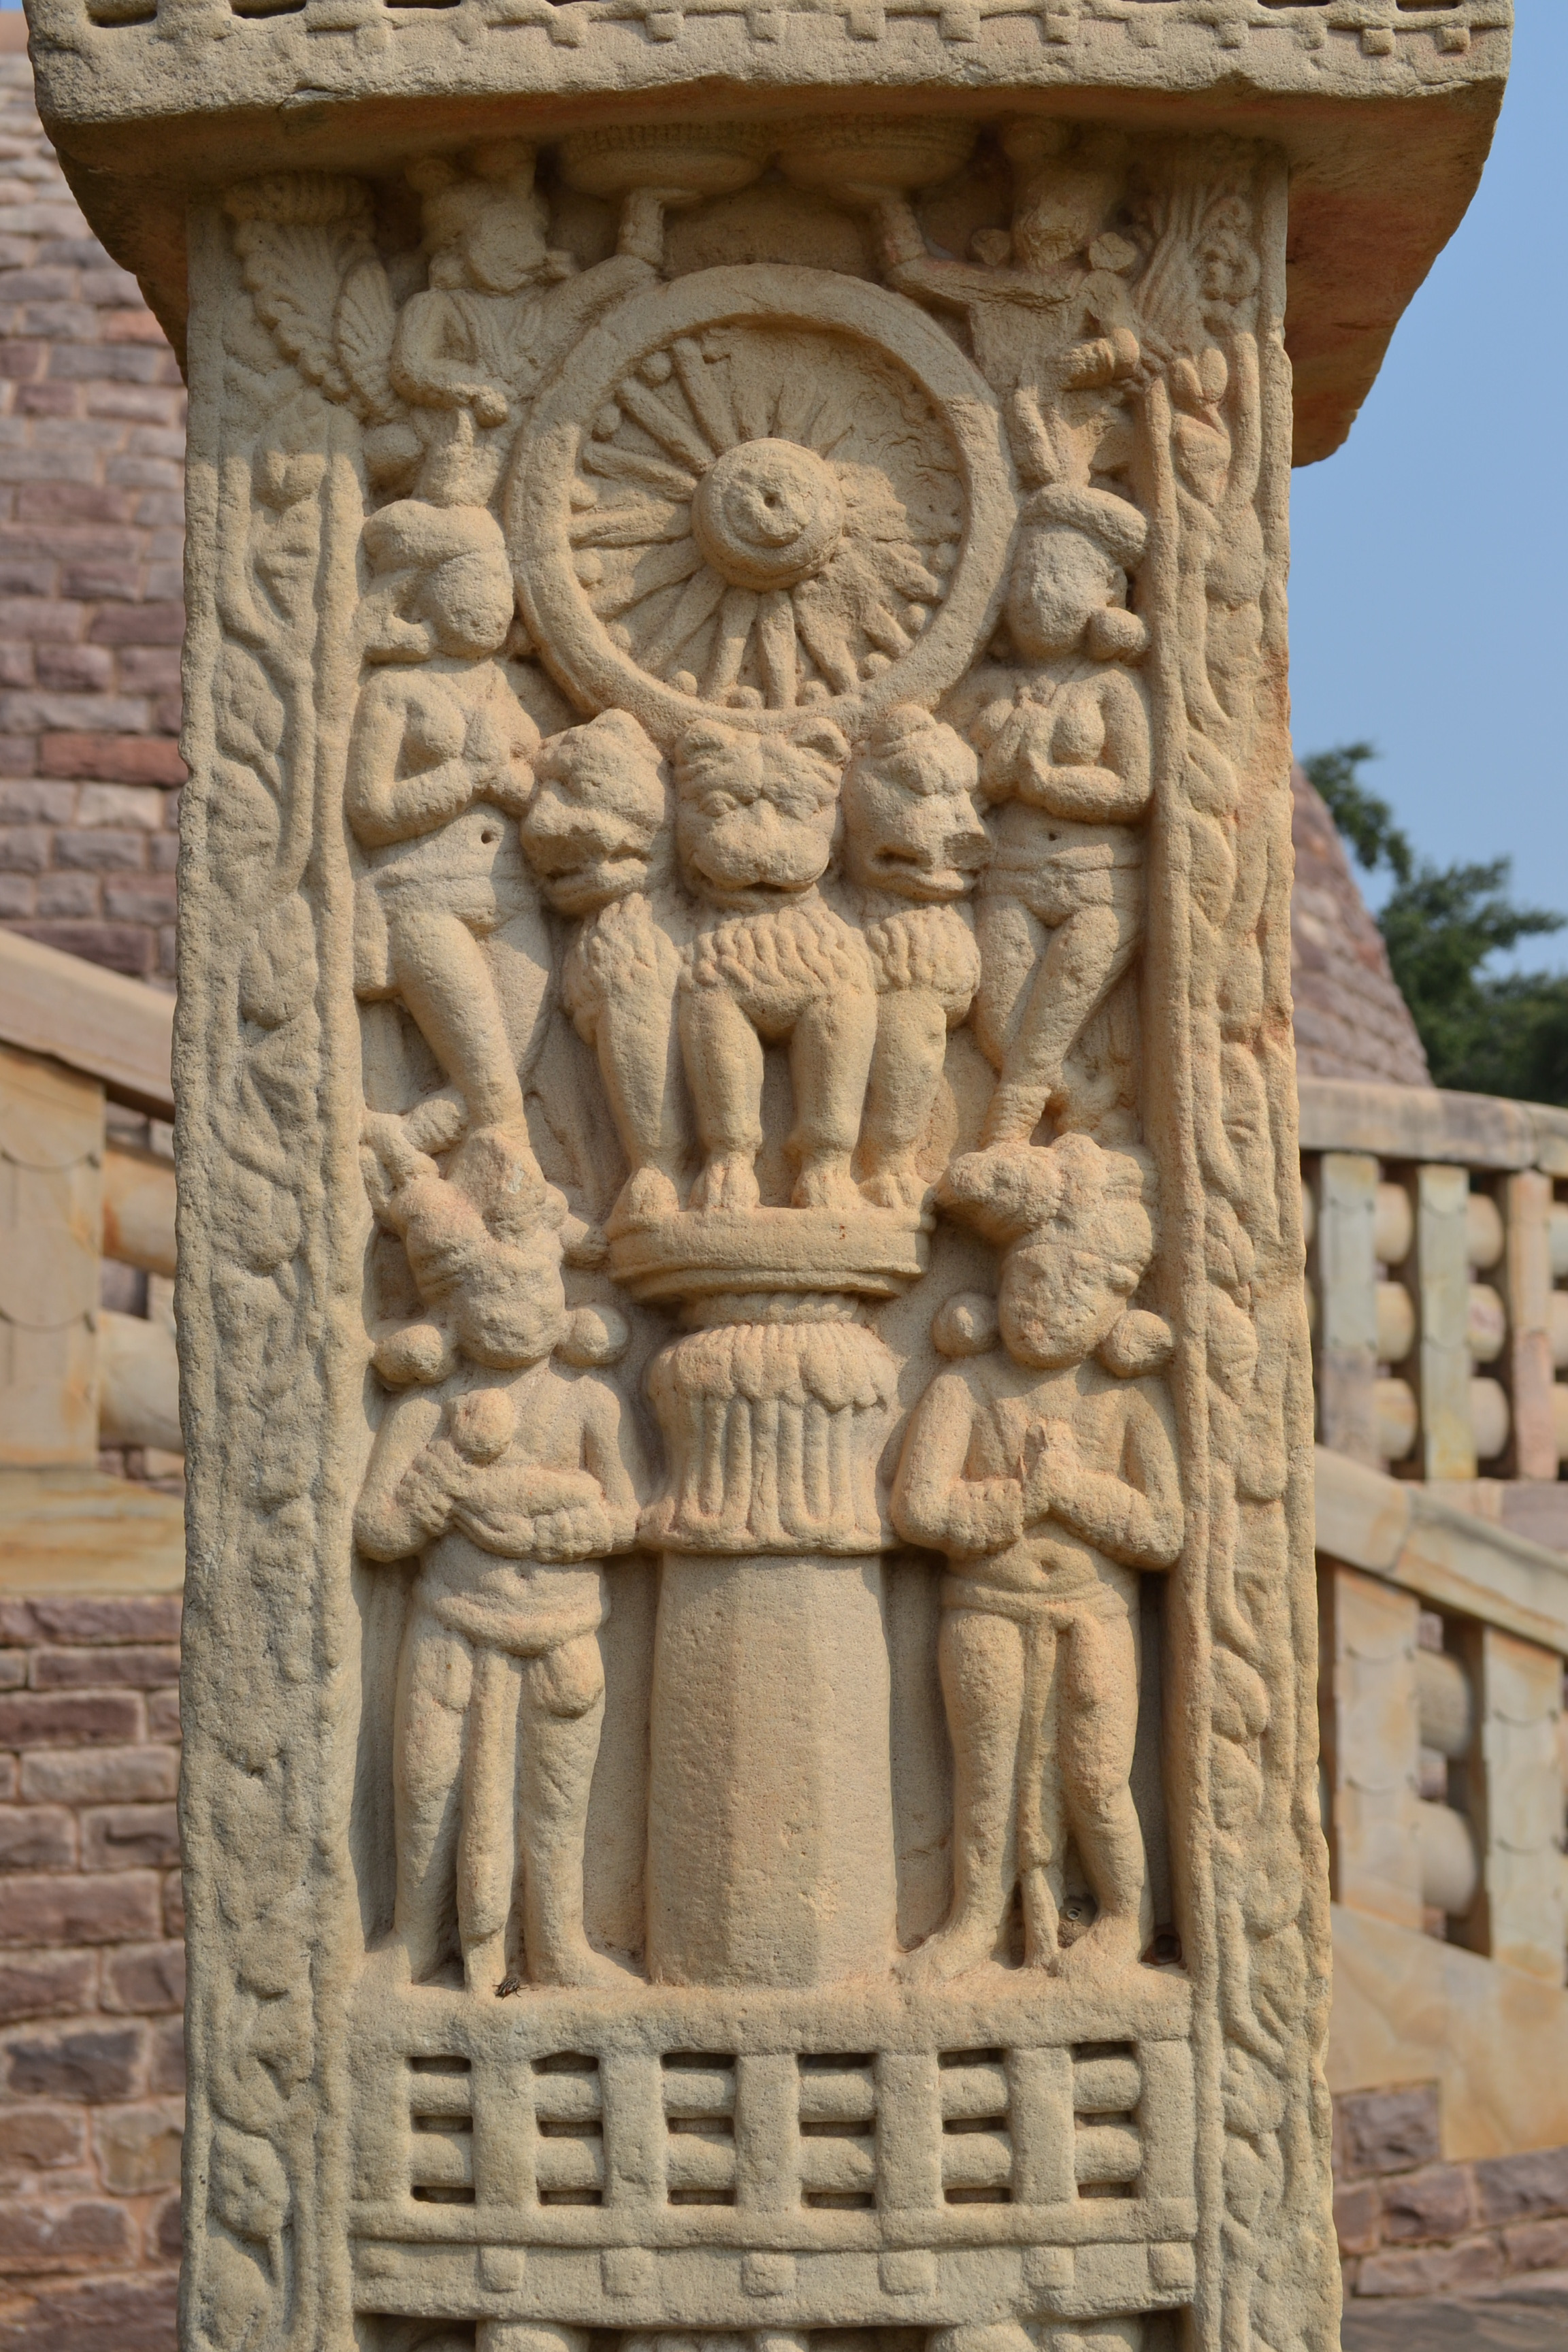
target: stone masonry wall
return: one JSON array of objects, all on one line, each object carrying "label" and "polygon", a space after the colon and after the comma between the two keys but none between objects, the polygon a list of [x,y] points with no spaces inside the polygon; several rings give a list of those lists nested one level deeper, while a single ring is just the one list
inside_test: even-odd
[{"label": "stone masonry wall", "polygon": [[1463,2163],[1441,2160],[1438,2086],[1424,2084],[1345,2095],[1335,2102],[1336,2215],[1349,2315],[1376,2300],[1467,2296],[1511,2281],[1568,2269],[1568,2147]]},{"label": "stone masonry wall", "polygon": [[1291,917],[1292,991],[1298,1067],[1305,1076],[1424,1086],[1431,1084],[1425,1054],[1412,1016],[1393,977],[1386,947],[1352,873],[1346,849],[1325,803],[1300,766],[1292,771],[1294,876]]},{"label": "stone masonry wall", "polygon": [[166,986],[173,983],[176,789],[185,773],[178,755],[184,397],[176,362],[132,277],[113,265],[86,227],[37,118],[28,58],[14,52],[23,20],[0,16],[0,923],[66,950]]},{"label": "stone masonry wall", "polygon": [[178,1759],[178,1600],[159,1598],[0,1600],[0,2352],[172,2352],[179,2239],[179,2158],[182,2126],[184,1954],[174,1801]]}]

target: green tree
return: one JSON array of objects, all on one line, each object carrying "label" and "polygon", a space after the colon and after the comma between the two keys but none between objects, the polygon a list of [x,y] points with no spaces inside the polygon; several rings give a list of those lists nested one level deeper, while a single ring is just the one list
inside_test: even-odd
[{"label": "green tree", "polygon": [[1389,804],[1360,782],[1359,768],[1378,754],[1372,745],[1361,741],[1309,756],[1301,762],[1360,865],[1368,872],[1386,868],[1394,886],[1378,919],[1395,979],[1415,1019],[1436,1085],[1568,1106],[1568,973],[1488,974],[1487,959],[1529,937],[1555,933],[1568,922],[1561,914],[1515,904],[1509,893],[1510,859],[1439,868],[1417,855]]}]

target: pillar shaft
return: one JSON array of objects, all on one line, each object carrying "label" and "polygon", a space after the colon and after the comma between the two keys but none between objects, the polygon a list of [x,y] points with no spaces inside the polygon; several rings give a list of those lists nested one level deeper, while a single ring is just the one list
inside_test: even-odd
[{"label": "pillar shaft", "polygon": [[224,0],[32,0],[40,103],[106,244],[136,268],[188,360],[192,401],[177,1148],[190,1522],[184,1800],[191,1969],[187,2352],[397,2352],[416,2336],[575,2352],[593,2334],[954,2329],[953,2352],[1157,2347],[1168,2323],[1205,2352],[1337,2340],[1323,2042],[1328,1897],[1317,1819],[1310,1433],[1289,1001],[1285,588],[1288,465],[1332,449],[1480,169],[1507,55],[1500,6],[1251,7],[963,5],[353,6],[255,16]]},{"label": "pillar shaft", "polygon": [[879,1557],[720,1559],[664,1555],[653,1673],[648,1870],[648,1968],[655,1980],[686,1984],[810,1986],[887,1972],[896,1950],[889,1676]]}]

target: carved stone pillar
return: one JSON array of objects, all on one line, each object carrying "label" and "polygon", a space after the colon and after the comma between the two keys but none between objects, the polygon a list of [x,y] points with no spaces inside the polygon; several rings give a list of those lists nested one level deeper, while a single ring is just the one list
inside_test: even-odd
[{"label": "carved stone pillar", "polygon": [[[701,1299],[702,1327],[674,1340],[651,1365],[648,1383],[664,1440],[668,1486],[645,1519],[645,1536],[663,1548],[651,1692],[647,1956],[651,1978],[675,1983],[820,1985],[888,1971],[898,1950],[890,1674],[886,1627],[878,1465],[896,1416],[899,1363],[847,1296],[758,1291]],[[836,1222],[819,1255],[827,1260],[846,1230]]]},{"label": "carved stone pillar", "polygon": [[1317,1810],[1310,1396],[1289,1019],[1285,582],[1288,466],[1332,449],[1479,170],[1507,58],[1500,0],[913,0],[468,1],[443,10],[358,0],[32,0],[40,102],[90,216],[186,351],[193,401],[178,1140],[190,1507],[184,1801],[192,1990],[185,2341],[193,2352],[585,2352],[592,2331],[725,2345],[915,2330],[947,2352],[1329,2348],[1337,2312],[1325,2084],[1327,1883]]}]

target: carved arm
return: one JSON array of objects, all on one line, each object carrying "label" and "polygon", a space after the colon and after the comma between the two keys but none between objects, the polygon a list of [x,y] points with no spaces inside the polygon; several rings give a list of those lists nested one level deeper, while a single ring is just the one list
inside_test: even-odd
[{"label": "carved arm", "polygon": [[975,1400],[961,1373],[942,1374],[924,1395],[910,1420],[891,1497],[891,1517],[899,1532],[912,1543],[962,1556],[994,1550],[1018,1538],[1024,1525],[1022,1484],[1011,1477],[967,1478],[963,1474],[974,1421]]},{"label": "carved arm", "polygon": [[519,818],[527,813],[534,789],[532,757],[538,748],[539,732],[518,701],[499,665],[489,664],[480,681],[465,741],[465,755],[471,763],[474,797],[487,800]]},{"label": "carved arm", "polygon": [[413,295],[405,305],[397,325],[391,373],[397,390],[412,402],[424,406],[471,407],[479,424],[492,426],[505,421],[510,404],[506,387],[495,379],[478,374],[447,354],[448,329],[454,307],[445,289],[431,289]]},{"label": "carved arm", "polygon": [[[466,748],[467,728],[454,743],[456,707],[445,695],[437,703],[420,681],[381,672],[364,687],[355,713],[347,762],[345,809],[357,839],[367,847],[382,846],[433,831],[468,808],[477,795],[476,772]],[[400,759],[409,749],[447,754],[406,774],[397,773]]]},{"label": "carved arm", "polygon": [[461,1466],[448,1443],[430,1437],[439,1420],[439,1406],[426,1395],[402,1398],[389,1412],[379,1431],[353,1523],[356,1546],[372,1559],[392,1561],[406,1558],[449,1527],[452,1512],[452,1473]]},{"label": "carved arm", "polygon": [[505,1461],[490,1468],[468,1468],[453,1511],[458,1525],[480,1549],[506,1558],[561,1560],[595,1556],[605,1549],[607,1523],[598,1483],[584,1470]]},{"label": "carved arm", "polygon": [[1151,797],[1152,782],[1147,722],[1138,688],[1123,671],[1109,669],[1103,677],[1080,683],[1076,694],[1094,701],[1103,731],[1101,758],[1095,761],[1056,761],[1050,755],[1057,727],[1072,715],[1056,707],[1033,717],[1026,709],[1021,713],[1016,749],[1010,763],[1017,799],[1067,820],[1097,823],[1133,823],[1144,814]]},{"label": "carved arm", "polygon": [[581,1383],[586,1392],[583,1434],[584,1454],[587,1468],[599,1483],[613,1530],[608,1549],[628,1549],[636,1538],[640,1513],[639,1484],[647,1486],[646,1468],[635,1426],[616,1393],[602,1382]]},{"label": "carved arm", "polygon": [[1036,1439],[1037,1454],[1028,1480],[1029,1517],[1054,1517],[1108,1556],[1128,1566],[1152,1570],[1170,1567],[1179,1554],[1184,1528],[1175,1454],[1163,1422],[1147,1398],[1133,1391],[1125,1398],[1121,1468],[1113,1472],[1100,1471],[1083,1460],[1069,1425],[1064,1422],[1048,1423]]}]

